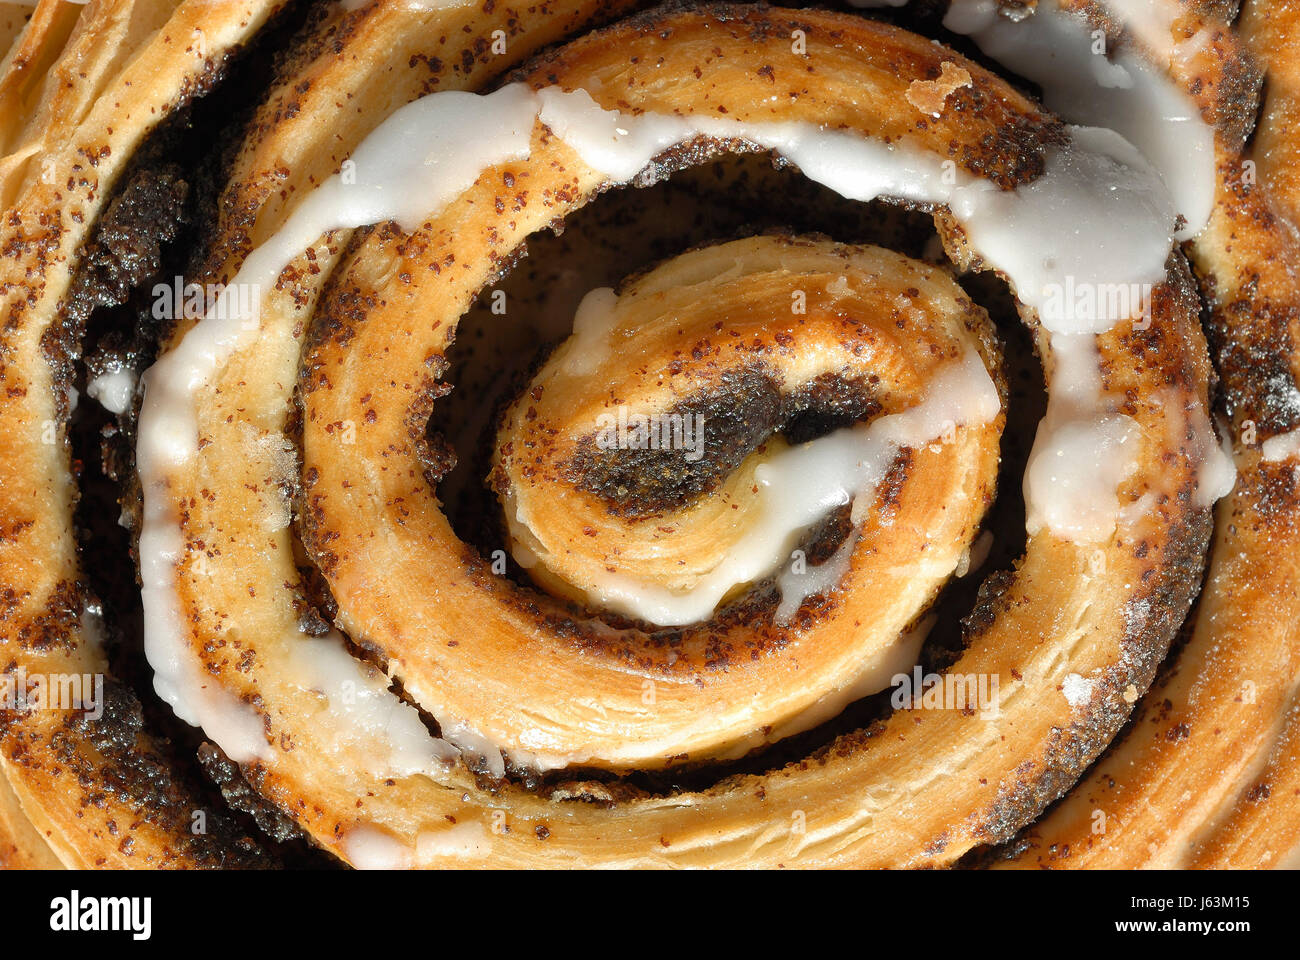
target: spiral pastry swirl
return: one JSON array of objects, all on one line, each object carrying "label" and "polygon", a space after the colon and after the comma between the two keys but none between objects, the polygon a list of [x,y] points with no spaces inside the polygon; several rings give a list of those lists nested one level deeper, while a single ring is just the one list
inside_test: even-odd
[{"label": "spiral pastry swirl", "polygon": [[[1300,841],[1286,800],[1294,750],[1290,540],[1297,450],[1290,325],[1297,317],[1288,4],[1213,5],[1169,0],[1134,13],[1078,0],[832,11],[739,4],[352,2],[288,6],[254,0],[94,1],[80,11],[42,0],[16,35],[0,75],[0,96],[26,124],[3,130],[3,414],[10,454],[0,462],[0,639],[20,703],[0,713],[0,819],[13,863],[237,867],[324,856],[358,867],[613,866],[1279,865]],[[101,683],[73,702],[33,702],[33,679],[86,677]],[[184,131],[207,124],[239,132],[224,155],[207,157]],[[105,541],[130,548],[139,585],[102,566]],[[100,498],[117,499],[126,533],[101,533]],[[249,104],[234,126],[209,87]]]}]

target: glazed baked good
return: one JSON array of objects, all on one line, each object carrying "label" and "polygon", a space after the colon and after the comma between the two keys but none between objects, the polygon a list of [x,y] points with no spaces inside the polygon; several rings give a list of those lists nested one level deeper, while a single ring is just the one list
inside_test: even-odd
[{"label": "glazed baked good", "polygon": [[[1277,864],[1296,846],[1288,801],[1290,566],[1277,560],[1292,527],[1290,328],[1296,309],[1289,155],[1288,18],[1174,3],[1131,13],[1071,2],[835,11],[743,5],[332,3],[303,8],[211,0],[194,4],[93,3],[75,18],[39,5],[6,63],[0,94],[29,120],[5,138],[5,424],[12,427],[0,559],[11,675],[106,678],[94,697],[4,713],[5,815],[14,855],[78,865],[237,865],[325,855],[356,866],[829,866]],[[223,123],[240,133],[225,157],[203,157],[185,131]],[[139,588],[103,569],[112,536],[129,543]],[[95,534],[94,501],[116,497],[128,535]],[[103,466],[77,463],[86,422],[104,427]],[[209,85],[249,103],[247,120],[216,111]],[[1256,130],[1254,103],[1264,70],[1278,77]],[[269,76],[251,66],[267,48],[284,52]],[[86,413],[78,386],[113,416]]]}]

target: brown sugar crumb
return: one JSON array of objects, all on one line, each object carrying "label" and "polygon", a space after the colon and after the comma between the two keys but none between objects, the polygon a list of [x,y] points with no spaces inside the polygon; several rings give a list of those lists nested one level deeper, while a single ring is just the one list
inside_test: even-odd
[{"label": "brown sugar crumb", "polygon": [[941,74],[939,78],[931,81],[917,80],[911,83],[906,94],[907,100],[921,112],[936,118],[942,115],[948,96],[958,89],[972,85],[972,77],[966,69],[951,62],[944,62],[941,67]]}]

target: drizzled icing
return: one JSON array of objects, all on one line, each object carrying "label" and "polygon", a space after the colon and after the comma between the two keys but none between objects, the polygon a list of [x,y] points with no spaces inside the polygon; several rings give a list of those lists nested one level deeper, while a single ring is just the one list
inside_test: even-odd
[{"label": "drizzled icing", "polygon": [[1273,436],[1263,442],[1261,446],[1261,458],[1266,462],[1279,462],[1300,454],[1300,430],[1294,430],[1289,432]]},{"label": "drizzled icing", "polygon": [[[1043,309],[1046,329],[1062,337],[1100,332],[1120,317],[1086,320],[1046,308],[1053,287],[1082,279],[1122,284],[1160,282],[1173,235],[1175,204],[1159,173],[1116,133],[1073,126],[1068,143],[1049,152],[1043,177],[1015,191],[1004,191],[905,143],[886,144],[800,122],[747,123],[720,117],[629,115],[603,110],[584,92],[510,85],[486,96],[455,92],[435,93],[397,110],[365,139],[352,157],[353,183],[336,174],[306,197],[275,236],[251,253],[230,286],[253,288],[252,309],[223,294],[215,308],[146,374],[137,455],[145,502],[140,547],[148,655],[159,694],[187,721],[200,726],[237,761],[267,753],[259,717],[228,693],[210,684],[185,641],[175,593],[176,566],[184,554],[178,509],[169,487],[172,473],[189,466],[198,449],[197,409],[217,371],[258,336],[260,299],[293,259],[331,230],[391,220],[409,230],[441,210],[491,166],[528,155],[534,121],[540,118],[588,164],[618,184],[632,179],[656,154],[701,135],[746,141],[780,153],[812,179],[855,201],[885,196],[949,205],[976,250],[1008,277],[1021,300]],[[393,734],[394,723],[413,739],[427,738],[413,710],[378,688],[359,714],[337,710],[334,723]],[[442,750],[398,748],[386,762],[395,772],[415,769]],[[900,427],[898,435],[875,434],[873,453],[928,439],[920,427]],[[963,410],[985,410],[988,391],[972,377],[955,403]],[[847,491],[866,492],[871,485],[859,477],[831,485],[838,504]],[[377,680],[354,663],[348,682],[374,688]],[[665,610],[667,620],[679,620],[704,609]],[[337,638],[329,637],[319,647],[347,656]],[[809,457],[852,443],[838,437]],[[858,453],[837,452],[831,457],[841,466]],[[774,466],[768,480],[773,486],[786,482]],[[1114,487],[1098,494],[1114,501]]]},{"label": "drizzled icing", "polygon": [[1173,27],[1185,13],[1177,0],[1124,0],[1123,3],[1107,3],[1109,14],[1147,47],[1154,56],[1169,64],[1177,64],[1200,50],[1212,40],[1215,27],[1208,24],[1195,34],[1181,42],[1174,41]]},{"label": "drizzled icing", "polygon": [[100,374],[89,381],[86,390],[87,394],[97,401],[107,410],[115,414],[122,414],[129,408],[134,392],[136,377],[132,369],[122,368]]},{"label": "drizzled icing", "polygon": [[[1120,151],[1137,149],[1157,172],[1182,223],[1172,236],[1181,242],[1200,233],[1208,221],[1214,198],[1214,134],[1192,99],[1157,67],[1133,51],[1098,49],[1090,26],[1081,18],[1061,10],[1056,1],[1040,3],[1032,14],[1013,19],[1000,13],[994,0],[954,0],[943,23],[948,29],[971,36],[982,51],[1007,68],[1040,85],[1046,106],[1075,123],[1103,125],[1116,133]],[[1055,368],[1047,415],[1038,431],[1024,481],[1029,533],[1045,528],[1068,539],[1090,543],[1108,538],[1118,524],[1139,521],[1143,502],[1121,509],[1114,496],[1115,486],[1136,469],[1136,422],[1116,412],[1116,403],[1102,393],[1094,344],[1060,335],[1068,332],[1017,284],[1017,297],[1036,310],[1051,333]],[[1195,503],[1206,507],[1229,492],[1236,481],[1231,454],[1217,443],[1205,409],[1189,413],[1193,453],[1200,456]],[[1157,55],[1171,60],[1190,51],[1174,46],[1171,33],[1178,6],[1166,0],[1127,0],[1105,5],[1112,15]],[[1124,271],[1070,276],[1070,289],[1114,291],[1125,286]],[[1125,318],[1106,311],[1107,297],[1098,295],[1098,309],[1083,313],[1098,334]],[[1051,308],[1070,307],[1072,297],[1051,297]]]},{"label": "drizzled icing", "polygon": [[[359,757],[370,775],[380,778],[433,772],[456,759],[456,752],[447,742],[430,736],[416,710],[404,703],[390,692],[388,678],[380,671],[357,661],[346,648],[340,635],[332,631],[319,639],[304,637],[295,641],[288,669],[299,682],[323,697],[331,733],[342,747],[354,747],[350,755]],[[384,751],[375,752],[374,744],[384,744]]]},{"label": "drizzled icing", "polygon": [[423,831],[418,834],[414,848],[388,833],[368,824],[361,824],[351,829],[343,838],[342,847],[345,855],[355,869],[376,870],[397,870],[428,865],[440,858],[449,857],[471,860],[486,856],[489,851],[489,835],[481,823],[472,821],[454,825],[439,831]]},{"label": "drizzled icing", "polygon": [[1098,350],[1093,335],[1057,335],[1051,339],[1053,366],[1047,413],[1038,431],[1025,474],[1024,487],[1028,532],[1032,535],[1045,528],[1074,541],[1088,543],[1104,541],[1114,533],[1120,517],[1120,506],[1115,489],[1138,468],[1140,432],[1137,422],[1126,415],[1108,412],[1102,400]]},{"label": "drizzled icing", "polygon": [[[1112,129],[1138,149],[1159,172],[1186,224],[1177,234],[1179,241],[1197,235],[1207,224],[1214,197],[1214,135],[1193,101],[1164,73],[1132,50],[1096,51],[1091,27],[1081,18],[1061,11],[1054,1],[1039,4],[1034,14],[1015,21],[998,13],[995,0],[954,0],[943,24],[955,32],[970,35],[982,51],[1002,65],[1041,86],[1046,107],[1071,122]],[[1163,35],[1162,49],[1169,47],[1172,20],[1152,14],[1165,3],[1139,0],[1130,12],[1131,0],[1105,4],[1123,24],[1143,24],[1142,37],[1153,44]]]},{"label": "drizzled icing", "polygon": [[948,205],[985,261],[1008,276],[1021,300],[1037,310],[1048,331],[1066,334],[1103,332],[1125,317],[1088,314],[1059,307],[1059,291],[1084,286],[1138,286],[1163,281],[1177,210],[1159,174],[1135,148],[1112,130],[1071,126],[1068,144],[1048,150],[1044,175],[1011,192],[953,167],[933,154],[799,122],[752,123],[707,116],[630,115],[601,109],[584,90],[564,92],[549,87],[539,93],[540,119],[579,153],[584,162],[618,182],[628,182],[659,153],[701,135],[749,142],[777,152],[800,168],[804,175],[851,200],[868,201],[884,196]]}]

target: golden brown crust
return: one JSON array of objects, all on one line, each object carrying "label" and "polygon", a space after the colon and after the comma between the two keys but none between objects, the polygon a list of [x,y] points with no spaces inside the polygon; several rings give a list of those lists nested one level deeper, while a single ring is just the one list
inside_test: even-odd
[{"label": "golden brown crust", "polygon": [[[573,214],[612,185],[539,123],[528,158],[493,167],[463,196],[409,235],[391,223],[326,235],[287,269],[262,303],[258,339],[220,371],[200,410],[200,453],[169,480],[185,505],[177,580],[187,652],[262,720],[268,751],[241,771],[262,801],[341,861],[419,866],[942,866],[1017,834],[1093,765],[1148,687],[1199,590],[1212,517],[1192,501],[1204,455],[1186,425],[1215,380],[1200,325],[1201,294],[1238,444],[1239,487],[1219,508],[1212,568],[1193,635],[1139,706],[1132,730],[1048,817],[1019,839],[1016,865],[1278,864],[1300,834],[1270,800],[1295,790],[1294,685],[1276,663],[1292,651],[1293,551],[1297,492],[1289,467],[1263,464],[1242,433],[1249,423],[1261,440],[1300,425],[1278,384],[1292,386],[1296,244],[1276,215],[1294,207],[1288,86],[1274,89],[1256,145],[1261,182],[1242,181],[1238,151],[1247,134],[1260,70],[1212,8],[1189,1],[1176,31],[1211,31],[1179,75],[1218,132],[1219,195],[1210,229],[1170,261],[1148,325],[1125,323],[1099,338],[1106,390],[1141,427],[1143,460],[1122,495],[1157,505],[1135,529],[1087,547],[1037,532],[1018,566],[985,582],[950,674],[1002,678],[998,712],[899,710],[777,770],[729,777],[700,791],[500,776],[473,758],[427,775],[394,776],[370,767],[377,741],[330,726],[328,695],[295,674],[294,646],[332,620],[436,722],[466,721],[524,757],[523,734],[552,722],[570,756],[617,773],[727,757],[751,745],[742,713],[761,719],[757,743],[841,683],[872,643],[849,623],[880,620],[884,644],[931,602],[939,583],[874,566],[869,590],[812,601],[788,628],[758,601],[688,629],[610,631],[573,602],[591,599],[539,576],[560,598],[503,580],[452,529],[436,498],[441,463],[425,442],[428,416],[446,390],[458,317],[522,255],[524,238]],[[799,119],[925,150],[1007,190],[1034,181],[1069,131],[1001,78],[924,38],[851,14],[720,4],[647,5],[564,0],[523,7],[492,1],[427,12],[388,2],[314,10],[235,154],[196,281],[224,283],[391,110],[434,90],[485,90],[504,82],[586,89],[609,110],[725,113],[738,120]],[[1,244],[3,422],[16,424],[14,456],[0,462],[0,644],[11,670],[107,673],[101,645],[86,632],[72,511],[77,494],[64,441],[41,443],[42,424],[65,425],[68,407],[46,353],[87,234],[145,133],[192,94],[277,6],[253,0],[41,5],[0,71],[0,193],[11,213]],[[262,851],[238,833],[195,836],[189,829],[200,800],[171,775],[169,746],[145,728],[131,693],[109,680],[101,721],[72,710],[6,715],[0,728],[0,852],[17,864],[213,866],[258,861]],[[769,237],[739,243],[795,264],[823,290],[846,276],[898,295],[951,327],[900,347],[893,377],[854,398],[854,420],[892,412],[965,343],[994,365],[997,351],[985,317],[940,270],[892,255],[868,284],[865,249]],[[868,570],[870,551],[918,552],[941,529],[944,567],[969,548],[992,493],[1000,417],[969,444],[902,455],[881,498],[917,529],[877,524],[853,569]],[[520,402],[506,420],[495,483],[509,506],[539,469],[586,503],[574,531],[620,512],[663,517],[676,488],[628,500],[618,483],[546,440],[614,396],[650,386],[611,367],[608,398],[578,390]],[[717,261],[737,247],[698,249],[624,285],[630,311],[643,284],[712,264],[699,323],[742,331],[772,384],[790,346],[754,317],[790,295],[792,279],[772,269],[727,287]],[[820,326],[797,334],[829,351],[923,328],[863,294],[851,307],[876,318],[874,327],[812,298]],[[641,184],[751,145],[704,139],[656,160]],[[258,509],[300,486],[300,531],[259,527]],[[967,270],[981,260],[943,209],[933,211],[949,260]],[[1278,46],[1292,17],[1263,19],[1256,3],[1246,12],[1245,43]],[[684,693],[633,729],[616,718],[641,713],[646,680]],[[288,476],[262,442],[301,432],[302,476]],[[747,469],[731,464],[686,497],[705,504]],[[562,528],[570,510],[545,483],[536,510]],[[950,80],[936,118],[908,96]],[[731,371],[702,349],[704,393]],[[512,462],[511,443],[555,452],[550,460]],[[592,541],[598,565],[635,545]],[[1073,674],[1093,681],[1082,704],[1063,692]],[[74,778],[105,792],[102,806],[64,786]],[[1095,3],[1065,3],[1116,30]],[[1041,354],[1051,356],[1047,335],[1024,311]],[[137,53],[152,66],[148,82],[135,74]],[[706,714],[711,697],[737,711]],[[667,326],[656,355],[675,349]]]},{"label": "golden brown crust", "polygon": [[5,777],[0,777],[0,869],[62,869],[63,864],[30,821]]}]

